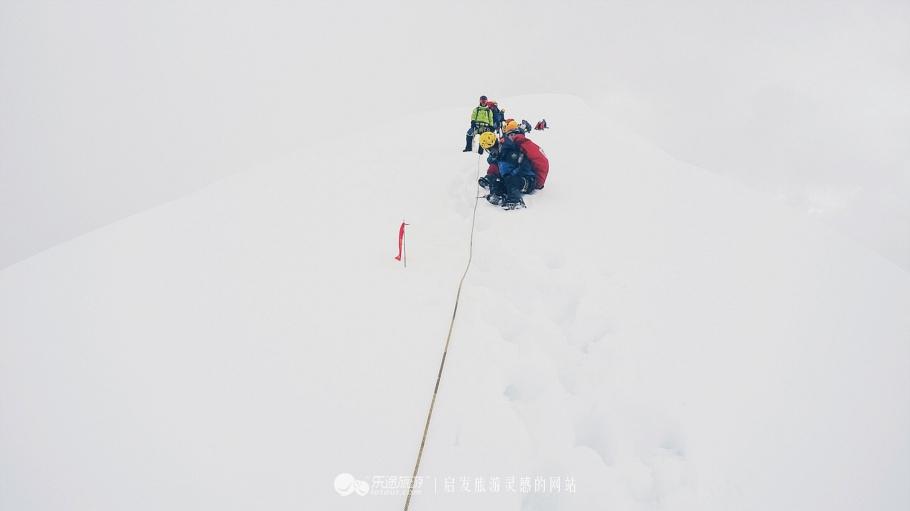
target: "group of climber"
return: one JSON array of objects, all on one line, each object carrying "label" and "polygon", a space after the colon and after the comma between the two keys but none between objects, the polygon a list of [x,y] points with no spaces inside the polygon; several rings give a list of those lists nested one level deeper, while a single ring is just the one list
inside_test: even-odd
[{"label": "group of climber", "polygon": [[[519,123],[513,119],[504,119],[504,113],[495,102],[491,101],[485,96],[480,96],[480,105],[473,110],[471,118],[471,126],[467,133],[465,152],[471,152],[473,148],[473,137],[478,136],[479,153],[488,152],[487,161],[489,165],[486,175],[479,179],[479,185],[489,192],[485,197],[489,203],[511,210],[526,207],[521,194],[529,194],[544,187],[549,169],[549,163],[547,157],[537,144],[527,138],[525,134],[531,130],[530,122],[524,121]],[[546,128],[546,120],[541,120],[534,128],[541,130]]]}]

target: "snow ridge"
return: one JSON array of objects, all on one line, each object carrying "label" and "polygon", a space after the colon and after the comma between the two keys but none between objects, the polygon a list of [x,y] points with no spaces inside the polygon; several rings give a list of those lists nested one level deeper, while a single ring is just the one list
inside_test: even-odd
[{"label": "snow ridge", "polygon": [[[0,509],[401,509],[403,495],[339,495],[331,484],[340,473],[372,484],[375,477],[408,476],[426,417],[426,391],[438,377],[439,343],[452,314],[453,276],[464,271],[468,227],[476,217],[471,272],[466,278],[420,471],[432,483],[412,501],[413,509],[831,509],[907,509],[906,481],[910,475],[910,418],[905,389],[910,388],[910,275],[821,225],[734,184],[669,157],[577,98],[560,94],[496,98],[519,118],[546,117],[552,129],[530,135],[547,152],[552,168],[545,190],[527,197],[528,209],[509,212],[477,201],[476,162],[459,147],[467,119],[461,108],[411,117],[370,136],[350,132],[258,166],[269,170],[236,176],[184,198],[105,227],[0,272]],[[401,269],[392,258],[400,218],[408,218],[408,269]],[[590,118],[607,119],[594,130],[577,130]],[[549,491],[551,478],[560,480],[560,491]],[[548,491],[533,491],[540,476]],[[525,477],[532,491],[519,491]]]}]

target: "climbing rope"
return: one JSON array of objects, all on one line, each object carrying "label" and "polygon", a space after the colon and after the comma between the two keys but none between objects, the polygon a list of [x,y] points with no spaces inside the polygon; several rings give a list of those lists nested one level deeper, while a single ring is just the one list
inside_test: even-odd
[{"label": "climbing rope", "polygon": [[[472,217],[467,264],[459,282],[456,294],[454,306],[435,385],[415,465],[412,477],[408,486],[408,491],[404,511],[408,511],[414,485],[417,477],[422,456],[426,442],[429,428],[436,400],[451,338],[453,330],[463,284],[471,264],[473,252],[473,243],[477,208],[479,201],[480,187],[478,183]],[[475,182],[480,179],[481,161],[481,154],[477,156],[477,178]]]}]

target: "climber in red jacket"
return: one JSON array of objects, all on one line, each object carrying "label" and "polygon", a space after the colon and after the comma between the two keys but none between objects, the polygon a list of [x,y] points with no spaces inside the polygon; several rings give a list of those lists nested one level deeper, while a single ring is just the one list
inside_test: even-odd
[{"label": "climber in red jacket", "polygon": [[487,200],[493,204],[503,206],[506,210],[525,207],[521,194],[526,194],[543,188],[548,174],[549,166],[548,159],[539,146],[525,136],[520,126],[513,120],[506,124],[504,129],[505,135],[500,141],[493,134],[483,134],[480,141],[481,147],[488,150],[490,154],[488,158],[489,167],[486,176],[480,179],[480,185],[490,190]]}]

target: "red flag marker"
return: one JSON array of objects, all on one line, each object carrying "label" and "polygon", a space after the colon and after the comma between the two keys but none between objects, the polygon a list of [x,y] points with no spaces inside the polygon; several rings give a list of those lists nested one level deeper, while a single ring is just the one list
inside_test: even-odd
[{"label": "red flag marker", "polygon": [[398,254],[394,259],[401,261],[403,256],[404,256],[405,267],[406,265],[405,238],[405,225],[410,225],[402,221],[399,231],[398,242]]}]

